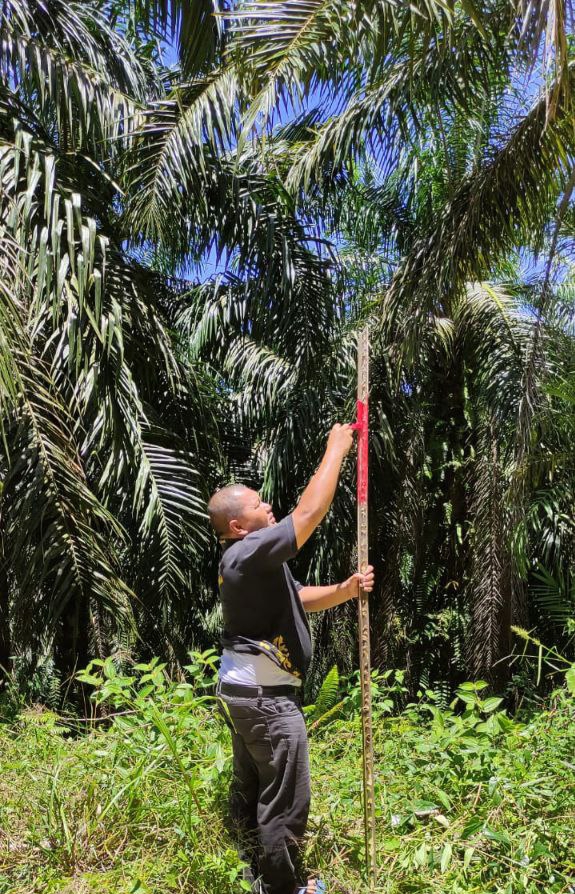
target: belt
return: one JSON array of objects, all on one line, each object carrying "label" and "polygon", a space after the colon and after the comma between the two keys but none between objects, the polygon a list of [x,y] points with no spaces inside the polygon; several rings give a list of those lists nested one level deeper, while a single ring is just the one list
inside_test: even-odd
[{"label": "belt", "polygon": [[223,682],[218,682],[217,692],[228,696],[249,698],[283,696],[291,696],[300,695],[302,688],[288,685],[266,686],[253,686]]}]

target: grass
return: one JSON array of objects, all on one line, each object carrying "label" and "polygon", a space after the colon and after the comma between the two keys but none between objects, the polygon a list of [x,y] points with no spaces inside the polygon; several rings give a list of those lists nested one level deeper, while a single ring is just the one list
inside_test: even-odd
[{"label": "grass", "polygon": [[[229,740],[205,685],[201,660],[190,665],[188,683],[170,683],[156,662],[121,676],[110,662],[88,672],[99,698],[116,716],[83,727],[42,708],[25,709],[12,724],[0,725],[0,894],[234,894],[245,890],[240,863],[223,821],[229,775]],[[443,711],[428,701],[391,716],[389,692],[375,690],[375,746],[377,773],[379,892],[389,894],[412,892],[451,894],[527,894],[531,892],[566,894],[575,886],[575,701],[565,692],[557,693],[548,707],[521,724],[506,717],[497,699],[484,698],[481,684],[468,684],[460,690],[459,712]],[[361,791],[361,729],[351,696],[340,719],[316,727],[311,737],[313,799],[307,843],[308,866],[321,873],[333,894],[358,894],[364,890]]]}]

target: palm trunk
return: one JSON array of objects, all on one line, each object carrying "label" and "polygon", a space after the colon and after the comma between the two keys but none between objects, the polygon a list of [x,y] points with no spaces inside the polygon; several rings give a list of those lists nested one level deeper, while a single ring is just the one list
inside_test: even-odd
[{"label": "palm trunk", "polygon": [[88,616],[88,609],[85,600],[74,600],[69,603],[60,621],[54,642],[54,662],[68,698],[72,697],[74,686],[74,677],[77,671],[86,667],[91,657],[95,657],[89,643],[90,620]]},{"label": "palm trunk", "polygon": [[509,678],[509,663],[506,659],[510,652],[512,597],[509,550],[506,541],[504,518],[504,504],[505,493],[500,464],[497,438],[492,425],[488,425],[478,444],[478,455],[473,484],[473,545],[470,566],[471,574],[470,593],[472,605],[471,627],[468,642],[468,660],[474,677],[487,680],[495,690],[502,690]]},{"label": "palm trunk", "polygon": [[6,569],[3,563],[0,563],[0,681],[11,672],[12,649],[11,636],[9,601],[9,590]]},{"label": "palm trunk", "polygon": [[[464,653],[464,586],[467,551],[466,531],[468,523],[468,510],[464,472],[464,463],[469,446],[469,432],[465,414],[465,372],[462,358],[456,355],[449,364],[430,371],[429,381],[436,383],[436,400],[428,412],[428,423],[425,439],[431,474],[425,486],[427,501],[422,494],[421,530],[414,533],[414,620],[410,635],[415,641],[410,659],[417,684],[424,668],[430,684],[437,682],[447,683],[451,688],[459,682],[467,670],[453,659],[457,651],[457,638],[461,640],[459,654]],[[439,629],[436,635],[430,633],[430,614],[438,618]],[[448,631],[443,628],[449,612],[453,610]]]}]

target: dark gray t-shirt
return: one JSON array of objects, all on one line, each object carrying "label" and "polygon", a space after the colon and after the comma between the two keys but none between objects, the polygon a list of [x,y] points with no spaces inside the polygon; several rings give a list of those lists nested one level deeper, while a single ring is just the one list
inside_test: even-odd
[{"label": "dark gray t-shirt", "polygon": [[291,514],[277,524],[252,532],[241,540],[231,541],[225,544],[220,566],[219,579],[224,628],[222,638],[223,647],[240,653],[265,654],[280,667],[297,677],[304,679],[311,659],[311,635],[305,612],[298,594],[302,586],[293,577],[286,563],[297,554],[297,546]]}]

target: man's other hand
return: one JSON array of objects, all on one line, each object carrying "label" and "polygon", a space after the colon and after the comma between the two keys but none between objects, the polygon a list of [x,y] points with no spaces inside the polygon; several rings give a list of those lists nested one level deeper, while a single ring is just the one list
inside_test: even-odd
[{"label": "man's other hand", "polygon": [[366,568],[365,573],[355,573],[342,584],[342,587],[349,592],[349,598],[355,598],[359,596],[359,587],[361,586],[365,592],[371,592],[374,587],[374,571],[373,566],[369,565]]},{"label": "man's other hand", "polygon": [[327,446],[326,450],[336,450],[344,456],[348,454],[353,444],[353,430],[351,424],[344,424],[336,423],[332,428],[328,437]]}]

